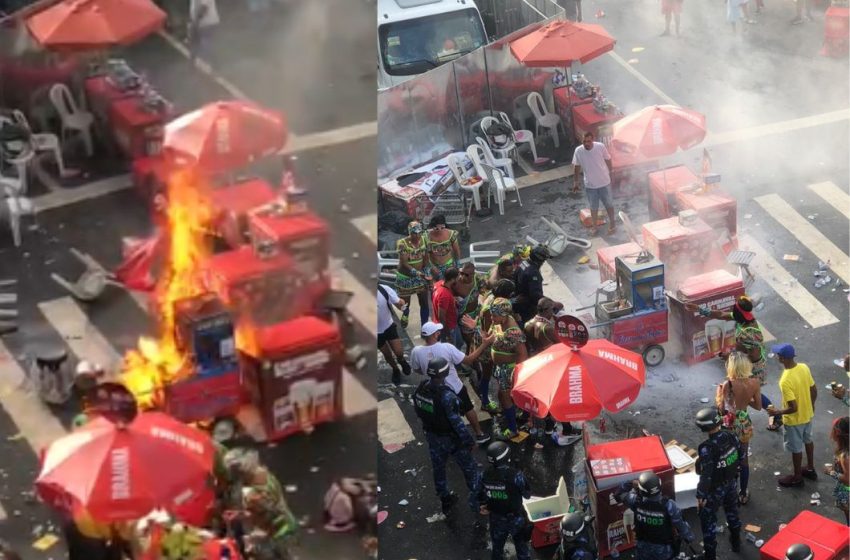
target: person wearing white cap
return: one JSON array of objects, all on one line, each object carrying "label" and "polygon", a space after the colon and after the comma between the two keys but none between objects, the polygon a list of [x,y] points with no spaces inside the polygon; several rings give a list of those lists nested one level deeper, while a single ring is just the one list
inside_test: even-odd
[{"label": "person wearing white cap", "polygon": [[492,341],[492,337],[485,338],[480,346],[473,352],[467,355],[460,351],[452,344],[439,341],[443,328],[442,324],[430,321],[422,325],[421,335],[426,345],[413,348],[410,354],[410,362],[414,371],[423,375],[427,370],[428,363],[435,358],[443,358],[450,364],[450,371],[444,383],[457,395],[460,401],[460,413],[466,416],[476,435],[476,441],[480,444],[489,440],[490,436],[483,432],[466,387],[457,374],[456,365],[470,365],[475,362],[482,353],[488,349]]}]

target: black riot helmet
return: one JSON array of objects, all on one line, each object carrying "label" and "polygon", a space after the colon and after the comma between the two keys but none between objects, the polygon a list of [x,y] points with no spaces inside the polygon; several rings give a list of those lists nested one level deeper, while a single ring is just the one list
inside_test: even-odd
[{"label": "black riot helmet", "polygon": [[495,466],[499,466],[504,464],[508,461],[510,453],[510,448],[508,444],[502,441],[498,441],[491,443],[487,448],[486,453],[489,462]]},{"label": "black riot helmet", "polygon": [[638,488],[639,494],[643,497],[651,497],[659,495],[661,491],[661,484],[659,479],[654,472],[643,472],[638,478]]},{"label": "black riot helmet", "polygon": [[543,245],[537,245],[531,250],[529,260],[536,264],[541,264],[550,258],[550,253],[547,247]]},{"label": "black riot helmet", "polygon": [[426,372],[429,377],[438,379],[442,379],[448,376],[450,370],[450,366],[447,360],[443,358],[434,358],[428,362]]},{"label": "black riot helmet", "polygon": [[708,432],[720,426],[721,422],[721,418],[716,408],[704,408],[697,412],[695,418],[695,422],[702,432]]},{"label": "black riot helmet", "polygon": [[572,512],[567,514],[561,519],[560,526],[561,537],[563,541],[570,542],[577,540],[585,529],[585,517],[583,513],[579,512]]},{"label": "black riot helmet", "polygon": [[809,546],[805,544],[794,544],[787,549],[785,556],[785,560],[812,560],[814,556],[813,552]]}]

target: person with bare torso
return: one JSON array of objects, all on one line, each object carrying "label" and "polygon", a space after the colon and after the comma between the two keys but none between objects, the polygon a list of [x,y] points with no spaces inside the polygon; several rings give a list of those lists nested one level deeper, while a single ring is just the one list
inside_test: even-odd
[{"label": "person with bare torso", "polygon": [[475,328],[464,323],[464,317],[468,317],[473,321],[477,319],[481,306],[480,300],[483,294],[488,288],[487,274],[477,273],[472,262],[466,262],[460,270],[459,277],[454,287],[455,294],[460,301],[458,305],[461,335],[468,349],[472,347]]},{"label": "person with bare torso", "polygon": [[753,365],[748,355],[740,351],[733,351],[728,357],[726,366],[728,379],[717,388],[716,404],[723,415],[724,426],[734,432],[740,442],[740,467],[739,503],[743,505],[749,502],[748,484],[749,476],[748,446],[753,434],[752,423],[747,410],[751,407],[756,410],[761,410],[761,386],[759,380],[752,376]]}]

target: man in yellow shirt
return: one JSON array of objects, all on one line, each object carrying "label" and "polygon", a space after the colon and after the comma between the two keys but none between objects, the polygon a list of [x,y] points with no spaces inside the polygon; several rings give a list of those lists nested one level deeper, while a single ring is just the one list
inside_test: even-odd
[{"label": "man in yellow shirt", "polygon": [[[814,468],[812,435],[812,423],[817,395],[817,389],[808,366],[795,361],[796,353],[794,347],[789,344],[774,345],[771,349],[784,368],[779,383],[782,396],[783,409],[768,407],[768,414],[772,416],[782,415],[784,426],[784,448],[792,454],[794,473],[778,478],[778,485],[786,487],[802,486],[804,477],[814,481],[818,478]],[[807,467],[802,469],[802,448],[806,449]]]}]

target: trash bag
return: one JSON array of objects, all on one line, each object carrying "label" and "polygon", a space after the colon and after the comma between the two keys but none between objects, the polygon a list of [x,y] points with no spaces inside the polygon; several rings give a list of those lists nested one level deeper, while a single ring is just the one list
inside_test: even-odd
[{"label": "trash bag", "polygon": [[507,146],[510,142],[512,138],[512,131],[508,126],[501,122],[496,121],[490,124],[487,129],[486,132],[489,144],[493,147],[498,149]]},{"label": "trash bag", "polygon": [[377,481],[373,474],[363,478],[344,478],[333,483],[325,495],[324,502],[325,530],[335,532],[346,532],[357,528],[369,534],[377,534]]},{"label": "trash bag", "polygon": [[4,159],[12,158],[16,158],[31,150],[31,136],[29,131],[24,127],[17,124],[4,121],[0,128],[0,152]]}]

